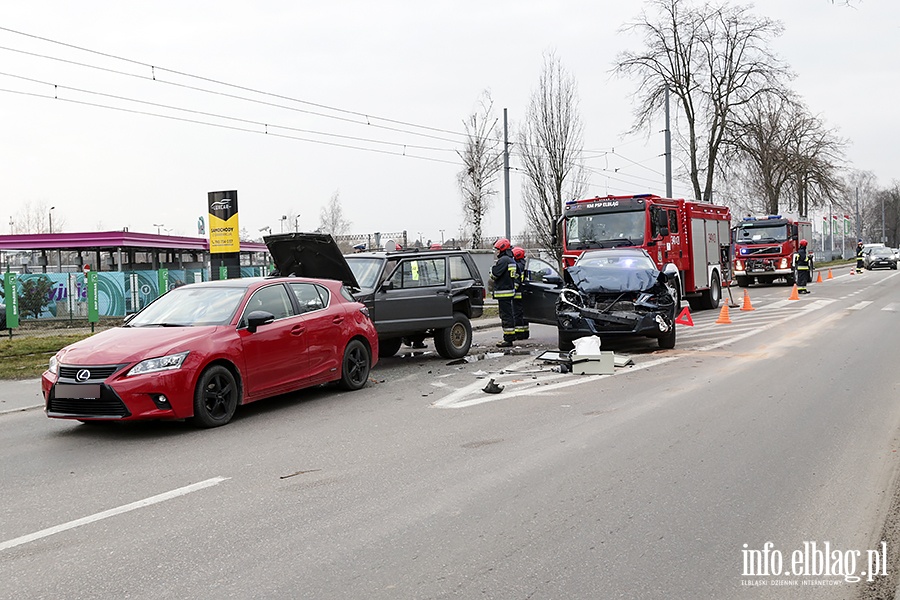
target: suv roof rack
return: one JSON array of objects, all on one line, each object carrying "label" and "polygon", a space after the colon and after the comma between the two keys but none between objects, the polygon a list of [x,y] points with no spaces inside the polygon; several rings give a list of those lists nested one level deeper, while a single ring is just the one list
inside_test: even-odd
[{"label": "suv roof rack", "polygon": [[417,248],[415,247],[389,251],[384,252],[389,255],[412,254],[433,252],[452,251],[460,251],[464,249],[458,247],[445,247],[432,249],[430,248]]}]

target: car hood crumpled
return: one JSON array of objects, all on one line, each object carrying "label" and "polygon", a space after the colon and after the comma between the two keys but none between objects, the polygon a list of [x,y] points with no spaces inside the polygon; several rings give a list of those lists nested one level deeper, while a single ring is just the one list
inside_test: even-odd
[{"label": "car hood crumpled", "polygon": [[340,250],[330,234],[298,232],[275,234],[263,238],[273,259],[278,275],[328,279],[340,281],[350,288],[359,289],[357,280]]},{"label": "car hood crumpled", "polygon": [[579,266],[571,266],[566,271],[567,276],[579,291],[590,293],[610,293],[650,291],[658,282],[659,271],[644,269],[626,269]]}]

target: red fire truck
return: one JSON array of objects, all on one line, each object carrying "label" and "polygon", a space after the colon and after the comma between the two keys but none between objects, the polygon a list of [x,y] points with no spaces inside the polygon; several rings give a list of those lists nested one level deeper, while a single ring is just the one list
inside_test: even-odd
[{"label": "red fire truck", "polygon": [[799,239],[812,240],[812,224],[808,221],[800,221],[778,215],[767,215],[756,217],[745,217],[734,229],[734,252],[735,278],[739,286],[746,287],[757,281],[762,284],[771,284],[777,279],[783,279],[790,286],[796,282],[792,264],[794,253],[799,249]]},{"label": "red fire truck", "polygon": [[644,248],[650,254],[661,271],[668,262],[674,264],[679,272],[678,300],[687,299],[692,309],[713,309],[719,306],[722,294],[722,286],[730,284],[732,277],[730,243],[731,216],[729,207],[680,199],[669,199],[650,194],[598,197],[567,202],[560,223],[559,237],[562,241],[564,268],[570,266],[584,250],[627,246]]}]

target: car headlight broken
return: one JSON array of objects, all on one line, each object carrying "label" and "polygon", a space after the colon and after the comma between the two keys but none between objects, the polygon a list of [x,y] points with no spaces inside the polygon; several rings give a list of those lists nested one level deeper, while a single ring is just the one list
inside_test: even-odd
[{"label": "car headlight broken", "polygon": [[180,352],[182,353],[173,354],[162,357],[149,359],[140,362],[127,372],[127,376],[131,376],[155,372],[179,369],[190,352]]},{"label": "car headlight broken", "polygon": [[670,325],[662,315],[656,315],[655,319],[658,325],[658,327],[661,333],[665,333],[669,331]]},{"label": "car headlight broken", "polygon": [[560,300],[562,303],[578,309],[582,308],[584,305],[583,299],[580,293],[575,290],[569,289],[563,289],[560,293]]}]

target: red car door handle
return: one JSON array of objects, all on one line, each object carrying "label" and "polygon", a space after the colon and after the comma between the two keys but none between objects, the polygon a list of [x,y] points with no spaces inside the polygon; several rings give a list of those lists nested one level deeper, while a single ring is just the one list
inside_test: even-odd
[{"label": "red car door handle", "polygon": [[344,317],[340,316],[336,316],[334,317],[333,318],[333,323],[335,324],[339,324],[343,323],[344,319]]},{"label": "red car door handle", "polygon": [[291,330],[291,335],[301,335],[305,332],[305,328],[301,326],[294,326]]}]

